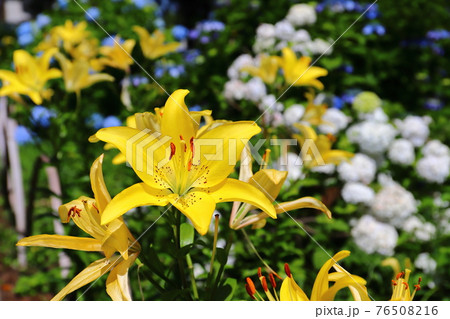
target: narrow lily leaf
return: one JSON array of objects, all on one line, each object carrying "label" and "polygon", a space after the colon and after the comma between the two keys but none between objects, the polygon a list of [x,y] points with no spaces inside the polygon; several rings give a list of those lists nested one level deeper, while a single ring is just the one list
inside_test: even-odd
[{"label": "narrow lily leaf", "polygon": [[67,295],[83,286],[92,282],[110,270],[115,264],[119,257],[113,257],[108,259],[106,258],[100,259],[92,263],[71,280],[51,301],[59,301],[63,299]]},{"label": "narrow lily leaf", "polygon": [[34,246],[56,248],[70,249],[74,250],[89,251],[102,251],[102,247],[101,241],[93,238],[85,238],[72,236],[54,235],[44,235],[39,235],[27,237],[20,240],[16,245],[19,246]]},{"label": "narrow lily leaf", "polygon": [[182,247],[190,245],[194,242],[194,235],[195,233],[194,228],[191,224],[185,223],[184,223],[180,225],[180,246]]}]

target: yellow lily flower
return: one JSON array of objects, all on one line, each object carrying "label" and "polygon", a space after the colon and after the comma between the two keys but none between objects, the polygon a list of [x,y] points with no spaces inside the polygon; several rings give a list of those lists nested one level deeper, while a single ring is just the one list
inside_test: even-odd
[{"label": "yellow lily flower", "polygon": [[[270,281],[273,287],[274,295],[268,289],[265,277],[258,270],[258,277],[269,300],[272,301],[278,300],[283,301],[333,301],[337,292],[342,289],[348,287],[355,301],[369,301],[370,299],[367,292],[366,281],[360,277],[349,273],[343,268],[336,263],[351,254],[349,251],[344,250],[337,253],[322,266],[316,277],[312,290],[310,299],[306,294],[298,285],[294,280],[288,265],[285,263],[285,270],[287,277],[283,281],[280,290],[279,299],[275,289],[276,285],[274,277],[269,275]],[[256,291],[247,289],[252,298],[254,298]],[[335,268],[335,272],[329,273],[331,268]],[[262,300],[264,299],[258,294],[256,295]],[[334,283],[330,288],[330,282]]]},{"label": "yellow lily flower", "polygon": [[271,84],[275,81],[276,77],[279,67],[279,57],[263,55],[260,60],[260,64],[258,67],[254,66],[247,66],[242,68],[241,71],[247,72],[251,75],[261,78],[266,84]]},{"label": "yellow lily flower", "polygon": [[129,68],[134,62],[131,56],[131,53],[135,45],[135,40],[131,39],[124,41],[124,43],[120,45],[117,43],[120,43],[120,37],[115,38],[114,46],[103,46],[100,48],[100,52],[104,57],[98,58],[98,63],[103,66],[106,65],[115,68],[123,70],[129,73]]},{"label": "yellow lily flower", "polygon": [[414,287],[413,293],[411,294],[408,282],[410,276],[411,270],[407,268],[405,270],[397,274],[394,280],[392,280],[393,292],[392,296],[390,301],[412,301],[417,291],[421,289],[420,284],[422,280],[420,276],[418,282]]},{"label": "yellow lily flower", "polygon": [[307,99],[308,103],[305,109],[305,111],[301,119],[301,121],[305,121],[311,124],[312,125],[319,125],[325,123],[322,119],[322,117],[325,113],[327,109],[327,105],[326,104],[316,105],[314,102],[315,95],[313,91],[312,90],[309,92],[304,94]]},{"label": "yellow lily flower", "polygon": [[[287,177],[287,172],[274,169],[265,168],[266,163],[262,165],[260,170],[254,174],[252,171],[252,162],[250,149],[247,147],[241,152],[241,163],[239,179],[252,185],[261,191],[271,202],[275,201]],[[252,224],[252,228],[261,228],[265,226],[267,214],[263,212],[246,216],[248,212],[256,208],[250,204],[244,204],[236,201],[233,206],[230,218],[230,228],[235,229],[240,229]],[[279,214],[297,209],[307,208],[311,208],[319,210],[326,214],[328,218],[332,217],[331,213],[327,207],[319,200],[313,197],[302,197],[292,201],[279,203],[274,206],[276,213]],[[262,161],[267,162],[269,151],[267,150]]]},{"label": "yellow lily flower", "polygon": [[11,96],[19,94],[27,95],[36,104],[41,104],[43,99],[49,99],[53,93],[51,89],[46,89],[45,85],[48,80],[58,78],[62,75],[61,71],[55,68],[50,68],[50,59],[57,53],[57,49],[53,48],[46,51],[39,57],[32,57],[27,51],[21,50],[14,51],[13,58],[15,68],[15,72],[7,70],[0,70],[0,78],[3,82],[3,85],[0,89],[0,96],[10,95]]},{"label": "yellow lily flower", "polygon": [[298,140],[302,149],[301,155],[304,165],[309,168],[321,165],[330,164],[334,164],[338,165],[341,161],[346,160],[354,156],[354,154],[346,151],[338,150],[332,150],[331,147],[335,140],[334,136],[330,134],[326,135],[317,135],[312,127],[302,124],[295,124],[293,125],[300,130],[300,134],[295,134],[292,136]]},{"label": "yellow lily flower", "polygon": [[87,29],[87,24],[85,20],[74,25],[71,20],[66,20],[64,25],[56,26],[49,32],[53,35],[58,39],[63,41],[63,45],[64,49],[68,52],[76,45],[80,43],[85,39],[89,37],[91,33]]},{"label": "yellow lily flower", "polygon": [[[93,60],[97,55],[99,50],[98,45],[98,39],[93,38],[91,39],[85,39],[76,46],[72,48],[69,52],[71,56],[74,60],[83,59],[89,61]],[[94,70],[98,71],[100,70],[96,69]]]},{"label": "yellow lily flower", "polygon": [[165,39],[165,35],[159,30],[155,30],[151,36],[145,28],[138,26],[134,26],[133,29],[138,35],[140,40],[140,45],[143,53],[146,58],[151,59],[156,59],[171,52],[176,51],[181,44],[178,42],[164,43]]},{"label": "yellow lily flower", "polygon": [[73,61],[69,61],[64,55],[58,52],[55,56],[59,63],[63,72],[63,76],[65,87],[67,92],[74,92],[78,95],[82,89],[86,88],[98,82],[105,81],[114,81],[114,77],[108,74],[104,73],[98,73],[90,74],[89,69],[90,69],[89,62],[83,59],[78,59]]},{"label": "yellow lily flower", "polygon": [[[164,111],[164,107],[160,108],[155,108],[155,112],[149,112],[137,113],[128,117],[126,121],[126,127],[136,128],[142,131],[144,130],[148,130],[152,132],[161,132],[161,121],[162,115]],[[192,123],[194,127],[197,131],[197,136],[200,131],[198,129],[202,118],[204,118],[207,127],[213,122],[211,115],[211,110],[204,110],[202,111],[189,111],[189,115],[192,119]],[[126,162],[126,158],[124,154],[120,153],[113,158],[112,163],[116,165],[121,164]],[[104,148],[106,150],[115,148],[114,145],[107,143]],[[90,138],[90,142],[97,142],[98,140],[95,135]]]},{"label": "yellow lily flower", "polygon": [[195,126],[184,101],[185,96],[190,92],[186,90],[177,90],[168,99],[165,105],[160,124],[160,133],[128,127],[116,127],[100,129],[95,135],[97,139],[115,145],[126,157],[130,165],[143,182],[129,187],[114,197],[102,216],[102,224],[110,222],[135,207],[147,205],[165,206],[170,203],[190,219],[198,232],[203,235],[207,233],[216,203],[229,201],[241,201],[251,203],[266,212],[271,217],[276,218],[276,213],[270,201],[257,188],[238,180],[227,178],[232,171],[246,142],[254,135],[260,132],[260,128],[253,122],[238,122],[220,123],[216,126],[201,130]]},{"label": "yellow lily flower", "polygon": [[324,86],[317,78],[320,77],[325,76],[329,73],[326,69],[319,67],[314,66],[310,67],[311,62],[311,58],[306,56],[302,56],[298,60],[295,54],[290,48],[287,47],[282,49],[282,56],[279,60],[279,64],[283,70],[286,82],[294,86],[311,86],[315,87],[320,90],[323,90]]},{"label": "yellow lily flower", "polygon": [[[95,280],[110,270],[106,285],[107,292],[113,300],[131,300],[128,285],[128,270],[138,256],[141,248],[126,226],[122,219],[116,219],[105,225],[100,225],[100,219],[111,198],[104,182],[102,171],[103,154],[93,164],[90,172],[91,184],[95,198],[81,197],[64,205],[60,206],[59,211],[62,222],[67,223],[72,219],[79,228],[89,234],[93,238],[56,235],[40,235],[23,238],[16,245],[21,246],[34,246],[103,252],[105,257],[92,263],[70,281],[52,300],[56,301],[61,300],[68,294]],[[121,255],[113,255],[118,251]]]}]

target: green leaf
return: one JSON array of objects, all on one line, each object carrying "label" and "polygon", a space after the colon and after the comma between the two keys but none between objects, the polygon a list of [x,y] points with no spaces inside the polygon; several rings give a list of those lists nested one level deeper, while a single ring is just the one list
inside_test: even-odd
[{"label": "green leaf", "polygon": [[185,223],[184,223],[180,225],[180,247],[184,247],[188,245],[191,245],[194,241],[194,235],[195,233],[194,228],[191,224]]},{"label": "green leaf", "polygon": [[228,257],[228,254],[226,250],[222,248],[217,248],[216,253],[216,260],[222,265],[226,265]]},{"label": "green leaf", "polygon": [[237,281],[235,278],[227,278],[223,284],[219,286],[219,287],[216,294],[214,299],[219,300],[230,301],[232,298],[236,289]]}]

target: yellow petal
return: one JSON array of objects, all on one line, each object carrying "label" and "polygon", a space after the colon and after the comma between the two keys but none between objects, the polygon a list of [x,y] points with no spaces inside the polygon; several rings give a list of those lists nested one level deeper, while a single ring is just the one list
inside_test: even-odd
[{"label": "yellow petal", "polygon": [[108,259],[104,258],[96,261],[92,263],[88,266],[70,281],[51,301],[59,301],[63,299],[66,295],[78,289],[83,286],[92,282],[110,270],[114,265],[117,261],[120,256],[116,256]]},{"label": "yellow petal", "polygon": [[188,218],[190,219],[198,233],[205,235],[208,231],[211,220],[213,214],[215,209],[216,203],[213,197],[206,193],[201,191],[192,191],[175,199],[171,199],[170,202]]},{"label": "yellow petal", "polygon": [[250,148],[251,147],[247,146],[242,150],[240,161],[240,165],[239,180],[243,181],[244,182],[248,182],[251,177],[253,176],[252,165],[252,160]]},{"label": "yellow petal", "polygon": [[309,300],[305,293],[304,292],[297,284],[291,276],[284,279],[281,286],[280,291],[280,301],[307,301]]},{"label": "yellow petal", "polygon": [[326,214],[328,218],[332,219],[332,215],[329,209],[320,201],[315,198],[311,197],[303,197],[296,200],[288,202],[284,202],[276,206],[275,207],[277,214],[278,214],[296,209],[306,208],[310,208],[319,210]]},{"label": "yellow petal", "polygon": [[[211,187],[220,183],[232,173],[243,149],[251,137],[260,132],[260,128],[256,123],[249,121],[236,122],[224,123],[207,131],[199,138],[194,140],[195,155],[193,160],[194,165],[190,175],[188,185],[195,187],[204,188]],[[196,170],[195,164],[206,168]]]},{"label": "yellow petal", "polygon": [[262,192],[263,192],[266,197],[268,197],[271,202],[275,201],[281,189],[281,188],[285,181],[287,176],[288,171],[280,171],[273,169],[262,169],[254,174],[250,179],[248,183],[258,188]]},{"label": "yellow petal", "polygon": [[126,260],[121,261],[118,265],[115,266],[108,276],[106,283],[106,291],[113,301],[131,301],[132,299],[130,293],[129,283],[128,276],[128,269],[132,266],[138,255],[137,253],[134,253]]},{"label": "yellow petal", "polygon": [[128,259],[128,248],[129,250],[128,241],[128,234],[129,230],[123,221],[122,218],[118,218],[109,223],[104,237],[102,241],[102,247],[104,251],[107,258],[111,257],[114,253],[114,252],[118,251],[122,255],[124,259]]},{"label": "yellow petal", "polygon": [[144,183],[139,183],[129,187],[121,192],[113,198],[104,211],[101,217],[101,221],[102,225],[106,224],[121,216],[128,211],[133,208],[147,205],[164,206],[168,204],[170,196],[169,191],[153,189],[148,186]]},{"label": "yellow petal", "polygon": [[102,164],[104,156],[103,154],[97,158],[92,165],[90,173],[91,186],[93,191],[97,206],[100,212],[103,212],[106,206],[111,200],[110,195],[105,184],[102,169]]},{"label": "yellow petal", "polygon": [[238,201],[248,203],[257,207],[273,218],[276,218],[276,213],[271,200],[268,199],[266,195],[255,187],[248,183],[243,182],[235,179],[228,178],[223,184],[221,184],[214,188],[208,189],[209,193],[216,203],[234,201]]},{"label": "yellow petal", "polygon": [[[358,276],[348,274],[344,277],[336,281],[336,283],[322,294],[318,300],[323,301],[333,301],[337,292],[342,289],[348,287],[353,287],[359,291],[362,296],[366,295],[367,297],[367,293],[364,288],[365,284],[366,286],[366,281],[362,278]],[[363,301],[368,301],[365,297]]]},{"label": "yellow petal", "polygon": [[349,251],[344,250],[337,253],[322,266],[318,274],[314,283],[311,295],[311,300],[316,301],[320,300],[321,296],[329,289],[329,284],[328,275],[329,271],[333,266],[335,264],[342,259],[350,255]]},{"label": "yellow petal", "polygon": [[102,251],[101,245],[102,247],[101,241],[93,238],[87,238],[71,236],[55,235],[39,235],[27,237],[20,240],[16,245],[19,246],[34,246],[56,248],[70,249],[74,250],[89,251]]},{"label": "yellow petal", "polygon": [[355,154],[346,151],[336,150],[331,150],[323,154],[321,154],[325,163],[328,164],[333,164],[338,165],[343,161],[347,160],[353,157],[354,155]]}]

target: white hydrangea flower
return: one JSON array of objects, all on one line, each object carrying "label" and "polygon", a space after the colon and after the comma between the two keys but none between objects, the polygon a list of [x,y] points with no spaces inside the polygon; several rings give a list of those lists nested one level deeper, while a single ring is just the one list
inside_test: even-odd
[{"label": "white hydrangea flower", "polygon": [[355,204],[363,203],[362,204],[370,205],[374,199],[375,193],[373,189],[369,187],[364,184],[356,182],[347,182],[341,191],[341,194],[345,202]]},{"label": "white hydrangea flower", "polygon": [[318,38],[312,41],[308,42],[305,43],[306,49],[310,54],[315,55],[330,55],[333,51],[333,50],[331,45],[332,44],[322,39]]},{"label": "white hydrangea flower", "polygon": [[415,156],[414,145],[408,139],[400,139],[394,140],[389,149],[388,153],[388,157],[393,163],[405,165],[410,165],[415,161]]},{"label": "white hydrangea flower", "polygon": [[417,204],[412,194],[400,185],[394,182],[390,183],[390,184],[383,186],[381,190],[376,194],[371,207],[373,214],[381,220],[389,222],[395,226],[400,227],[408,217],[417,211]]},{"label": "white hydrangea flower", "polygon": [[310,35],[307,30],[301,29],[295,32],[291,40],[294,43],[302,43],[311,41],[311,39]]},{"label": "white hydrangea flower", "polygon": [[349,161],[345,161],[341,162],[337,168],[338,173],[340,179],[346,182],[360,182],[365,184],[369,184],[374,180],[377,168],[376,163],[373,159],[366,155],[361,153],[357,153]]},{"label": "white hydrangea flower", "polygon": [[287,171],[288,173],[287,177],[287,181],[295,181],[304,178],[303,167],[303,162],[300,156],[296,153],[288,152],[285,157],[281,156],[276,163],[276,169],[283,171]]},{"label": "white hydrangea flower", "polygon": [[284,106],[281,102],[277,102],[277,100],[275,96],[271,94],[272,95],[267,95],[261,98],[261,102],[259,104],[259,109],[263,112],[267,110],[267,112],[272,113],[277,112],[281,112],[284,110]]},{"label": "white hydrangea flower", "polygon": [[431,118],[427,116],[422,117],[409,115],[403,121],[398,119],[394,121],[394,122],[403,138],[407,139],[411,141],[415,147],[419,147],[423,145],[427,139],[429,135],[429,130],[428,126],[431,122]]},{"label": "white hydrangea flower", "polygon": [[255,53],[261,53],[269,51],[273,51],[276,42],[275,38],[264,38],[256,37],[255,43],[254,44],[252,48]]},{"label": "white hydrangea flower", "polygon": [[245,83],[239,80],[235,79],[229,81],[225,83],[224,94],[225,98],[229,100],[241,100],[245,98],[247,93],[247,88]]},{"label": "white hydrangea flower", "polygon": [[251,79],[246,83],[246,97],[251,101],[255,102],[259,102],[262,98],[266,96],[267,93],[265,84],[264,83],[260,78],[256,77],[255,77]]},{"label": "white hydrangea flower", "polygon": [[248,73],[244,72],[241,71],[242,68],[247,66],[251,66],[255,65],[255,62],[252,56],[248,54],[242,54],[234,60],[232,64],[230,66],[227,71],[227,74],[230,79],[239,79],[248,75]]},{"label": "white hydrangea flower", "polygon": [[286,20],[281,20],[275,24],[275,35],[278,39],[283,40],[287,40],[287,41],[291,40],[295,32],[294,28],[290,22]]},{"label": "white hydrangea flower", "polygon": [[428,252],[423,252],[418,255],[414,263],[414,265],[418,268],[422,269],[425,273],[430,274],[434,273],[434,270],[435,272],[437,266],[437,262],[432,258]]},{"label": "white hydrangea flower", "polygon": [[450,234],[450,208],[449,208],[445,210],[443,215],[439,222],[439,226],[443,234],[446,235]]},{"label": "white hydrangea flower", "polygon": [[305,111],[305,107],[303,105],[299,104],[296,104],[292,105],[284,111],[284,119],[285,123],[287,126],[291,126],[295,123],[299,122],[303,115]]},{"label": "white hydrangea flower", "polygon": [[297,26],[310,25],[315,23],[317,19],[316,13],[314,7],[306,4],[297,4],[292,6],[289,10],[287,15],[286,18],[293,26]]},{"label": "white hydrangea flower", "polygon": [[390,256],[394,254],[394,250],[398,239],[398,234],[395,228],[391,225],[379,222],[373,217],[369,215],[364,215],[356,222],[351,232],[353,238],[358,247],[369,254],[376,253],[387,256]]},{"label": "white hydrangea flower", "polygon": [[384,123],[388,122],[389,118],[382,108],[381,107],[377,107],[371,112],[366,112],[368,113],[362,112],[358,113],[358,119],[362,121],[367,121]]},{"label": "white hydrangea flower", "polygon": [[427,181],[436,183],[441,184],[446,180],[450,173],[450,157],[444,156],[426,156],[417,161],[416,168],[418,175]]},{"label": "white hydrangea flower", "polygon": [[428,222],[423,222],[416,216],[411,216],[403,223],[402,228],[403,230],[411,234],[420,241],[428,241],[432,239],[436,232],[436,227],[432,224]]},{"label": "white hydrangea flower", "polygon": [[261,38],[262,39],[271,39],[275,37],[275,26],[271,24],[263,23],[264,24],[260,24],[257,29],[256,32],[257,37]]},{"label": "white hydrangea flower", "polygon": [[319,125],[318,130],[323,134],[331,134],[336,135],[338,132],[347,127],[351,119],[351,118],[347,116],[341,111],[335,108],[328,108],[322,117],[323,124]]},{"label": "white hydrangea flower", "polygon": [[313,172],[315,172],[330,175],[334,173],[336,169],[336,165],[332,164],[324,164],[326,165],[321,165],[315,166],[310,169]]},{"label": "white hydrangea flower", "polygon": [[426,143],[422,149],[422,152],[424,156],[449,157],[450,155],[450,150],[448,146],[442,143],[438,140],[431,140]]},{"label": "white hydrangea flower", "polygon": [[383,123],[367,121],[362,122],[351,126],[347,131],[347,136],[352,143],[357,143],[362,151],[369,154],[380,154],[385,152],[395,137],[397,133],[394,127],[387,123]]}]

